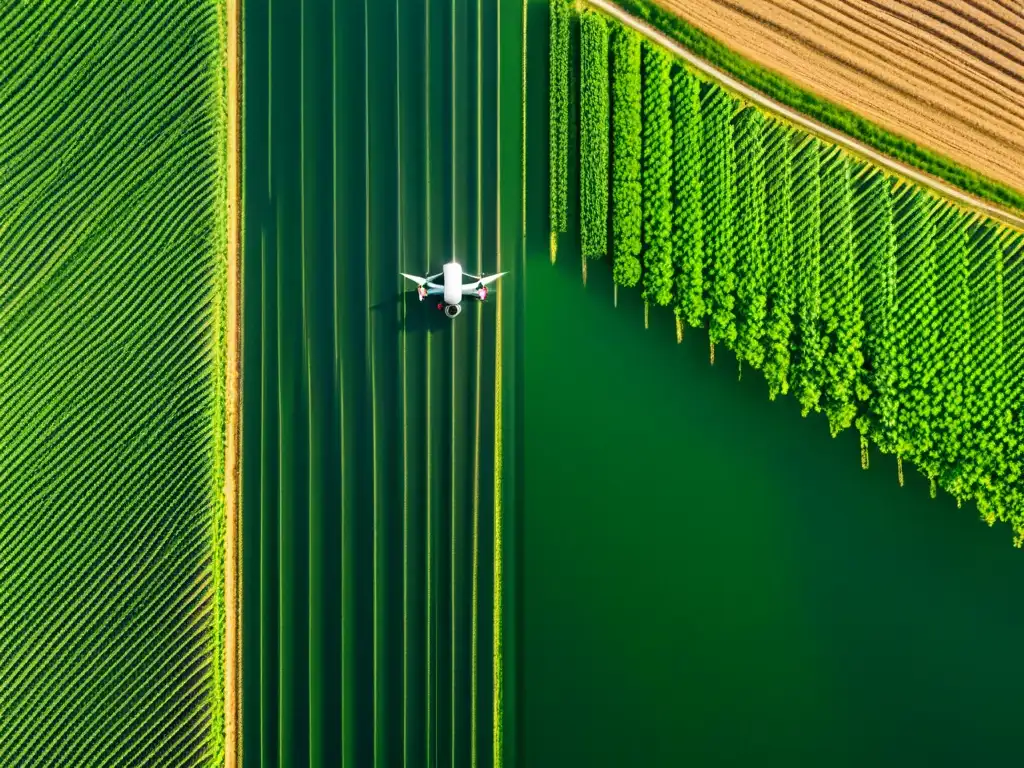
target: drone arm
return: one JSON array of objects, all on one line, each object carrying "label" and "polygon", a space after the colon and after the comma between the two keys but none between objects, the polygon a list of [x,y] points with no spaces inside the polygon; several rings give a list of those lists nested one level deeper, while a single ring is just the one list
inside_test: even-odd
[{"label": "drone arm", "polygon": [[438,287],[433,281],[440,277],[440,274],[433,275],[428,277],[422,277],[400,272],[400,275],[414,282],[419,286]]}]

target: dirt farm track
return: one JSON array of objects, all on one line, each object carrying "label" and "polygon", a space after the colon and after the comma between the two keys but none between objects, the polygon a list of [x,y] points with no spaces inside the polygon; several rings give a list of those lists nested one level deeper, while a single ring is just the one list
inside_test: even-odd
[{"label": "dirt farm track", "polygon": [[785,76],[798,85],[861,114],[880,125],[1010,186],[1024,189],[1024,6],[1012,0],[737,0],[657,0],[660,4],[751,60]]}]

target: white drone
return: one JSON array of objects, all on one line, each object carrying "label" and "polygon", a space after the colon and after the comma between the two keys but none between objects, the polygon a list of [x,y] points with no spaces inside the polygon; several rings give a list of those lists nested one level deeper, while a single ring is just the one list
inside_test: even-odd
[{"label": "white drone", "polygon": [[[486,300],[488,293],[487,287],[507,272],[480,277],[464,273],[460,264],[454,261],[442,265],[442,272],[426,278],[403,273],[399,273],[416,283],[420,302],[428,296],[437,295],[443,297],[436,306],[450,318],[456,318],[462,310],[461,299],[467,296],[482,301]],[[464,276],[472,280],[468,283],[462,283]],[[434,281],[443,277],[443,281],[440,285]]]}]

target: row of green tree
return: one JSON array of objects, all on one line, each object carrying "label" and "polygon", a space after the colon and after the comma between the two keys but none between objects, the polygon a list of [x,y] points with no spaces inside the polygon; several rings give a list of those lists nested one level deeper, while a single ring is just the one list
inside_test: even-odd
[{"label": "row of green tree", "polygon": [[[1024,439],[1021,323],[1007,323],[1007,315],[1024,322],[1024,296],[1020,290],[1024,237],[852,158],[839,149],[743,104],[715,84],[701,81],[661,48],[641,40],[636,33],[588,9],[580,17],[580,233],[584,257],[597,259],[611,253],[616,286],[641,286],[645,303],[673,308],[680,340],[685,326],[708,327],[712,363],[716,344],[732,350],[741,365],[764,372],[770,398],[792,392],[805,413],[824,412],[833,435],[852,427],[860,433],[862,463],[867,468],[870,443],[897,457],[901,484],[903,458],[913,460],[935,487],[942,486],[960,502],[975,498],[984,519],[1011,522],[1018,547],[1024,540]],[[566,230],[567,151],[568,74],[574,63],[567,32],[573,11],[557,0],[552,3],[551,189],[552,233]]]}]

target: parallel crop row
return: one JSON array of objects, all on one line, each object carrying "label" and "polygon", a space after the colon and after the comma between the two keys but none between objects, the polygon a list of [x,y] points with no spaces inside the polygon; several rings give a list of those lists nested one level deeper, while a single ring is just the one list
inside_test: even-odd
[{"label": "parallel crop row", "polygon": [[[1024,543],[1024,427],[1020,421],[1024,400],[1024,338],[1024,237],[852,158],[838,148],[742,105],[716,84],[707,83],[626,28],[611,22],[611,210],[615,285],[641,285],[646,303],[673,307],[680,341],[684,325],[708,328],[713,363],[716,344],[733,350],[739,363],[764,372],[770,398],[793,392],[804,414],[823,412],[833,436],[854,427],[860,435],[862,464],[868,466],[870,444],[896,457],[901,483],[903,460],[913,461],[931,482],[933,493],[941,486],[959,501],[976,500],[984,519],[1010,521],[1018,545]],[[591,208],[600,202],[588,179],[599,180],[600,144],[584,139],[584,242],[595,244],[602,213]],[[590,77],[601,68],[589,61],[584,41],[584,80],[582,114],[600,124],[604,89]],[[584,39],[599,38],[592,11],[584,14]]]},{"label": "parallel crop row", "polygon": [[580,143],[581,181],[580,189],[581,211],[581,245],[584,257],[601,258],[607,251],[608,213],[609,132],[609,32],[604,16],[588,11],[581,18],[581,107]]},{"label": "parallel crop row", "polygon": [[3,64],[0,79],[0,684],[0,766],[222,765],[225,747],[223,629],[225,299],[227,235],[224,3],[205,0],[117,5],[89,0],[77,3],[6,5],[0,13]]},{"label": "parallel crop row", "polygon": [[640,38],[632,30],[616,25],[612,40],[612,105],[613,127],[612,198],[612,223],[614,256],[613,273],[617,284],[629,287],[636,285],[640,277],[641,227],[642,206],[641,199],[641,87]]},{"label": "parallel crop row", "polygon": [[748,107],[738,115],[736,122],[736,143],[737,165],[735,198],[737,214],[736,220],[738,325],[735,351],[739,360],[759,369],[763,367],[767,293],[766,191],[764,160],[764,136],[765,120],[762,112]]},{"label": "parallel crop row", "polygon": [[675,309],[680,336],[683,321],[692,326],[702,326],[706,310],[704,298],[704,272],[700,161],[700,153],[703,141],[702,120],[700,106],[700,83],[696,77],[680,67],[673,75],[672,96],[673,147],[672,160],[673,186],[673,264],[676,277],[675,292]]},{"label": "parallel crop row", "polygon": [[645,43],[643,47],[644,80],[643,107],[643,178],[642,183],[644,254],[644,272],[643,293],[645,301],[663,306],[668,305],[672,298],[672,199],[671,194],[672,178],[671,59],[661,48]]},{"label": "parallel crop row", "polygon": [[550,3],[549,86],[549,150],[550,204],[549,215],[552,237],[567,230],[569,114],[570,28],[571,10],[567,0],[554,0]]}]

